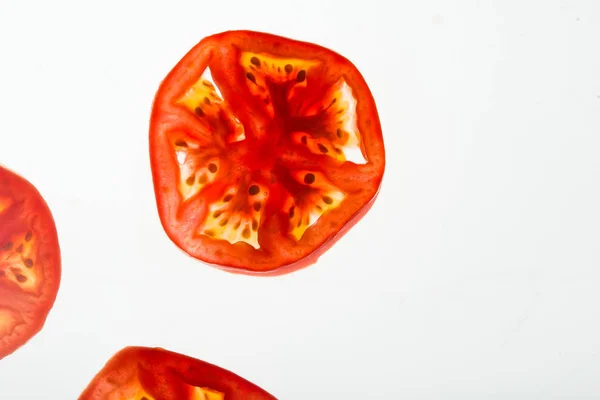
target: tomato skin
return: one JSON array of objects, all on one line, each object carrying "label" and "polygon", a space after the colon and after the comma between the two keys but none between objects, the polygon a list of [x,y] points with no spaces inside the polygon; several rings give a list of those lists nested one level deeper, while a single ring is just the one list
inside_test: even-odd
[{"label": "tomato skin", "polygon": [[[342,56],[321,46],[264,33],[247,31],[231,31],[208,36],[190,50],[170,72],[160,86],[155,98],[150,125],[150,159],[157,206],[161,223],[168,237],[185,253],[205,263],[229,272],[263,276],[273,276],[289,273],[313,264],[369,211],[378,196],[385,169],[385,148],[377,109],[368,85],[361,74],[351,62]],[[178,196],[174,184],[179,172],[172,155],[168,153],[170,132],[181,130],[193,131],[194,117],[174,104],[198,79],[206,67],[210,67],[214,79],[238,119],[252,132],[272,131],[272,120],[257,110],[258,102],[244,88],[244,74],[238,71],[237,58],[242,50],[258,53],[264,52],[279,57],[294,57],[306,60],[317,60],[327,67],[323,81],[325,86],[341,76],[351,88],[357,99],[356,113],[358,127],[362,135],[361,150],[368,160],[364,165],[340,164],[326,158],[322,160],[313,159],[305,165],[327,171],[327,176],[348,196],[342,205],[322,216],[300,240],[293,240],[283,232],[286,221],[279,215],[270,215],[260,229],[261,251],[244,244],[221,241],[199,235],[195,231],[206,211],[206,199],[195,199],[185,204]],[[267,205],[269,212],[276,212],[276,206]],[[234,164],[243,164],[243,158],[235,158]],[[250,139],[261,139],[261,133]]]},{"label": "tomato skin", "polygon": [[[0,263],[0,313],[14,316],[14,322],[0,330],[0,359],[8,356],[24,345],[44,327],[48,315],[54,304],[61,281],[61,255],[56,226],[51,212],[46,202],[33,184],[5,167],[0,166],[0,255],[2,259]],[[8,279],[11,273],[15,273],[15,268],[36,278],[36,283],[30,286],[25,275],[18,276],[23,282]]]},{"label": "tomato skin", "polygon": [[155,400],[189,400],[189,387],[196,387],[208,388],[223,394],[225,400],[272,400],[276,398],[254,384],[235,374],[222,368],[194,358],[160,348],[155,348],[131,346],[123,349],[113,356],[93,379],[78,399],[83,400],[106,400],[110,398],[119,399],[118,394],[121,389],[132,382]]}]

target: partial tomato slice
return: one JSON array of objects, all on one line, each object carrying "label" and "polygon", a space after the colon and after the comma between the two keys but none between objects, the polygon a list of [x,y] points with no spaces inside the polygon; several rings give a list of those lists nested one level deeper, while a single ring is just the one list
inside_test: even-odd
[{"label": "partial tomato slice", "polygon": [[61,273],[61,264],[60,251],[55,224],[51,213],[43,198],[34,186],[23,178],[0,166],[0,358],[7,356],[23,345],[43,328],[48,314],[54,303],[59,288]]},{"label": "partial tomato slice", "polygon": [[273,400],[276,398],[252,383],[231,372],[217,366],[180,354],[157,348],[135,347],[126,347],[111,358],[103,368],[94,378],[80,396],[79,400],[240,400]]},{"label": "partial tomato slice", "polygon": [[252,274],[280,274],[311,264],[348,229],[365,214],[377,196],[385,169],[385,151],[377,109],[369,88],[360,73],[351,62],[332,51],[319,46],[268,34],[234,30],[205,38],[182,59],[161,84],[155,99],[150,128],[150,155],[156,198],[161,222],[168,236],[182,249],[195,258],[231,271]]}]

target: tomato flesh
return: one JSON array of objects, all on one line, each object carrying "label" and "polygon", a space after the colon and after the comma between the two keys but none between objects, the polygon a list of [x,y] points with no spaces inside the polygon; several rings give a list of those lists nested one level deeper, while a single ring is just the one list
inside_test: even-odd
[{"label": "tomato flesh", "polygon": [[126,347],[112,357],[90,383],[80,396],[78,400],[238,400],[275,400],[273,396],[252,383],[231,372],[217,366],[180,354],[157,348],[135,347]]},{"label": "tomato flesh", "polygon": [[33,185],[21,177],[5,168],[0,168],[0,358],[7,356],[23,345],[42,329],[48,314],[53,306],[60,285],[61,265],[60,251],[55,224],[51,213],[43,198]]},{"label": "tomato flesh", "polygon": [[156,198],[162,224],[170,238],[187,253],[203,261],[235,272],[277,274],[291,271],[310,264],[366,213],[378,193],[385,167],[385,153],[379,120],[374,100],[365,81],[354,65],[336,53],[316,45],[256,32],[237,31],[214,35],[203,40],[183,58],[162,83],[155,99],[150,130],[150,149]]}]

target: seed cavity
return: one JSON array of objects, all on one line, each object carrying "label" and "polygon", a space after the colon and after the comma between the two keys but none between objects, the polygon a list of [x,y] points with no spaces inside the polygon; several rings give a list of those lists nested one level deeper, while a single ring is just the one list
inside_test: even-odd
[{"label": "seed cavity", "polygon": [[34,263],[33,264],[33,260],[31,258],[27,258],[23,260],[25,267],[30,268],[32,268]]},{"label": "seed cavity", "polygon": [[304,183],[309,184],[310,184],[314,183],[315,179],[315,175],[312,173],[307,173],[304,177]]},{"label": "seed cavity", "polygon": [[327,196],[323,196],[322,199],[325,203],[329,205],[333,203],[333,199],[331,197]]},{"label": "seed cavity", "polygon": [[284,67],[285,72],[289,74],[290,73],[292,72],[293,68],[291,64],[286,64]]},{"label": "seed cavity", "polygon": [[217,170],[218,169],[216,164],[212,163],[209,163],[208,168],[208,169],[211,173],[215,173]]},{"label": "seed cavity", "polygon": [[262,206],[263,205],[259,202],[255,202],[253,205],[253,209],[257,212],[259,212],[261,210]]},{"label": "seed cavity", "polygon": [[253,56],[250,60],[251,64],[256,65],[254,66],[260,67],[261,64],[259,59],[255,56]]},{"label": "seed cavity", "polygon": [[195,114],[200,117],[201,117],[205,116],[205,114],[203,110],[199,107],[196,107],[194,110]]},{"label": "seed cavity", "polygon": [[323,144],[319,143],[318,146],[319,149],[322,153],[327,154],[328,152],[328,150]]},{"label": "seed cavity", "polygon": [[175,141],[175,145],[179,147],[186,147],[187,149],[188,145],[186,141],[185,143],[185,141],[180,139]]},{"label": "seed cavity", "polygon": [[248,190],[248,193],[251,195],[255,195],[259,193],[260,189],[257,185],[251,185]]},{"label": "seed cavity", "polygon": [[304,70],[300,70],[302,71],[299,71],[296,77],[296,80],[297,82],[301,82],[305,81],[306,77],[306,71]]},{"label": "seed cavity", "polygon": [[186,181],[185,181],[188,186],[192,186],[194,184],[194,180],[195,180],[194,176],[191,176],[187,178]]},{"label": "seed cavity", "polygon": [[250,72],[246,73],[246,75],[247,79],[256,84],[256,80],[254,75],[251,73]]}]

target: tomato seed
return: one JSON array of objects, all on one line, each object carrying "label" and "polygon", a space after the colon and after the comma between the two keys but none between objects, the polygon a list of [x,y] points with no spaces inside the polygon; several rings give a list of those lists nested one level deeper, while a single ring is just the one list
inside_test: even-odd
[{"label": "tomato seed", "polygon": [[327,205],[328,203],[328,205],[333,203],[333,199],[331,197],[327,196],[323,196],[322,199]]},{"label": "tomato seed", "polygon": [[325,154],[328,153],[328,150],[323,144],[319,143],[318,146],[319,150],[323,153]]},{"label": "tomato seed", "polygon": [[292,219],[294,216],[295,212],[295,208],[293,205],[289,210],[288,214],[290,219]]},{"label": "tomato seed", "polygon": [[201,184],[205,184],[207,181],[207,176],[204,174],[203,174],[199,177],[198,182]]},{"label": "tomato seed", "polygon": [[292,65],[288,64],[286,64],[284,68],[286,73],[291,73],[293,69]]},{"label": "tomato seed", "polygon": [[304,183],[309,184],[310,184],[314,183],[315,179],[315,175],[312,173],[307,173],[304,177]]},{"label": "tomato seed", "polygon": [[342,132],[340,128],[337,128],[336,133],[337,137],[340,138],[342,137]]},{"label": "tomato seed", "polygon": [[25,241],[29,242],[32,238],[33,235],[31,231],[28,231],[25,236]]},{"label": "tomato seed", "polygon": [[305,136],[304,135],[301,139],[302,144],[306,145],[307,143],[307,137]]},{"label": "tomato seed", "polygon": [[302,71],[299,71],[296,77],[296,81],[299,82],[303,82],[306,78],[306,71],[304,70],[300,70]]},{"label": "tomato seed", "polygon": [[175,143],[176,146],[183,147],[188,147],[188,144],[183,140],[176,140]]},{"label": "tomato seed", "polygon": [[257,57],[253,56],[250,60],[250,62],[254,65],[258,67],[260,67],[260,61]]},{"label": "tomato seed", "polygon": [[210,99],[208,97],[204,97],[204,99],[203,100],[206,105],[210,105],[211,103]]},{"label": "tomato seed", "polygon": [[227,225],[227,224],[229,220],[230,219],[226,219],[222,220],[219,224],[220,226],[224,226]]},{"label": "tomato seed", "polygon": [[15,274],[15,278],[16,278],[18,282],[23,283],[27,281],[27,277],[21,274]]},{"label": "tomato seed", "polygon": [[247,79],[251,81],[256,84],[256,80],[254,75],[250,72],[246,74]]},{"label": "tomato seed", "polygon": [[34,267],[33,266],[33,260],[29,258],[27,258],[23,260],[25,267],[30,268]]},{"label": "tomato seed", "polygon": [[232,201],[230,200],[234,197],[233,196],[232,194],[230,194],[226,195],[223,199],[223,202],[227,202]]},{"label": "tomato seed", "polygon": [[11,242],[7,242],[2,248],[2,250],[6,250],[7,251],[12,249],[13,245],[13,243]]},{"label": "tomato seed", "polygon": [[255,202],[253,205],[253,209],[257,212],[259,212],[261,210],[262,206],[263,205],[259,202]]},{"label": "tomato seed", "polygon": [[23,244],[20,244],[16,249],[17,252],[22,253],[23,251]]},{"label": "tomato seed", "polygon": [[253,231],[257,231],[258,227],[258,222],[257,220],[253,220],[252,223],[252,229]]},{"label": "tomato seed", "polygon": [[243,231],[242,233],[242,237],[245,237],[243,238],[248,239],[250,236],[250,231],[248,227],[246,226]]},{"label": "tomato seed", "polygon": [[203,110],[199,107],[196,107],[194,111],[197,116],[201,117],[205,116],[205,114]]},{"label": "tomato seed", "polygon": [[217,170],[218,169],[216,164],[212,163],[209,163],[208,168],[208,169],[211,173],[215,173]]},{"label": "tomato seed", "polygon": [[194,176],[191,176],[187,178],[185,182],[188,186],[192,186],[194,184],[194,180],[195,180]]},{"label": "tomato seed", "polygon": [[253,185],[249,187],[248,191],[250,195],[255,195],[259,193],[260,189],[257,185]]}]

